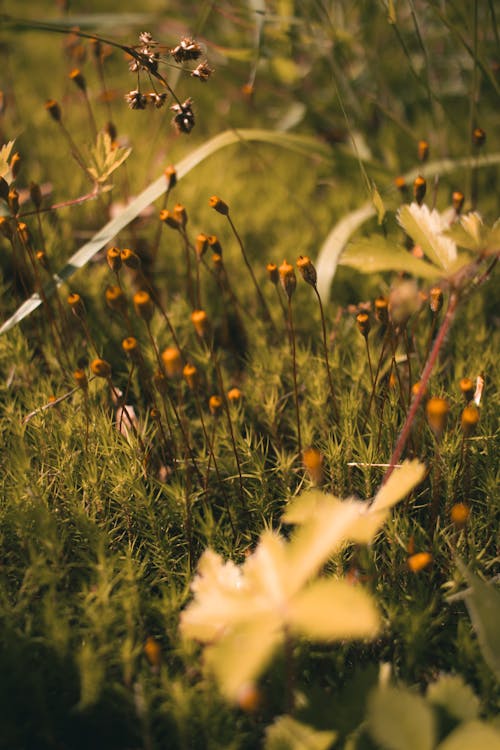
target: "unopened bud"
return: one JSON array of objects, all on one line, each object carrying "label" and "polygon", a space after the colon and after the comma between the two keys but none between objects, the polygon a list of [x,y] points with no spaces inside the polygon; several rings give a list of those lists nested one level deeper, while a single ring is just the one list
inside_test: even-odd
[{"label": "unopened bud", "polygon": [[282,264],[279,268],[279,273],[280,281],[284,290],[290,300],[296,287],[296,277],[293,266],[284,260]]},{"label": "unopened bud", "polygon": [[85,79],[83,75],[79,69],[75,68],[70,72],[69,77],[81,91],[86,92],[86,83]]},{"label": "unopened bud", "polygon": [[429,154],[429,143],[425,140],[420,140],[418,143],[418,157],[419,161],[423,163],[423,162],[427,161]]},{"label": "unopened bud", "polygon": [[51,99],[45,103],[45,108],[54,121],[59,122],[61,121],[61,110],[59,104],[55,100]]},{"label": "unopened bud", "polygon": [[108,379],[111,375],[111,366],[106,360],[99,358],[92,360],[90,367],[92,372],[95,376],[104,378]]},{"label": "unopened bud", "polygon": [[196,238],[195,245],[195,250],[197,258],[201,260],[208,248],[208,239],[207,235],[203,233],[199,233]]},{"label": "unopened bud", "polygon": [[178,222],[183,229],[187,225],[188,219],[187,213],[185,208],[182,204],[178,203],[174,206],[173,213],[174,217]]},{"label": "unopened bud", "polygon": [[445,399],[438,397],[432,397],[427,403],[426,408],[427,418],[430,426],[436,437],[440,437],[444,431],[446,424],[447,416],[449,412],[449,404]]},{"label": "unopened bud", "polygon": [[356,321],[361,335],[365,338],[367,337],[371,328],[370,319],[368,313],[364,312],[360,312],[356,317]]},{"label": "unopened bud", "polygon": [[148,292],[143,290],[134,293],[133,301],[136,314],[145,321],[148,322],[152,319],[154,312],[154,304]]},{"label": "unopened bud", "polygon": [[408,567],[413,573],[417,573],[426,568],[431,564],[433,559],[431,553],[427,552],[421,552],[410,556],[407,561]]},{"label": "unopened bud", "polygon": [[106,257],[109,268],[115,273],[119,272],[122,266],[122,259],[120,250],[116,247],[112,247],[107,250]]},{"label": "unopened bud", "polygon": [[209,400],[209,409],[212,416],[218,416],[222,410],[223,402],[221,397],[217,395],[212,395]]},{"label": "unopened bud", "polygon": [[133,360],[138,360],[140,354],[139,345],[137,340],[134,336],[129,336],[122,340],[122,349],[125,354]]},{"label": "unopened bud", "polygon": [[304,280],[307,283],[315,288],[317,284],[317,273],[315,268],[313,264],[308,256],[299,256],[297,260],[297,266]]},{"label": "unopened bud", "polygon": [[205,311],[201,310],[194,310],[191,315],[191,320],[193,324],[197,334],[200,338],[204,338],[208,334],[209,330],[209,324],[208,317]]},{"label": "unopened bud", "polygon": [[452,201],[453,207],[458,215],[462,210],[465,198],[463,193],[459,191],[454,191],[452,195]]},{"label": "unopened bud", "polygon": [[160,211],[159,217],[161,221],[171,228],[175,230],[179,231],[181,227],[179,220],[175,217],[173,213],[167,209],[164,209]]},{"label": "unopened bud", "polygon": [[268,263],[266,267],[269,279],[274,285],[278,284],[280,278],[278,268],[275,263]]},{"label": "unopened bud", "polygon": [[209,200],[209,205],[218,212],[226,217],[229,213],[229,206],[221,199],[217,196],[213,195]]},{"label": "unopened bud", "polygon": [[179,379],[182,375],[182,360],[180,350],[176,347],[167,347],[161,354],[162,363],[167,377],[174,379]]},{"label": "unopened bud", "polygon": [[475,146],[479,148],[483,146],[486,140],[486,133],[482,128],[478,127],[473,130],[472,139]]},{"label": "unopened bud", "polygon": [[81,297],[78,293],[74,292],[69,294],[67,298],[67,302],[72,311],[77,315],[81,315],[85,313],[84,303]]},{"label": "unopened bud", "polygon": [[425,196],[426,190],[426,180],[422,176],[418,176],[414,181],[413,190],[415,201],[420,205],[421,205]]},{"label": "unopened bud", "polygon": [[465,527],[470,516],[470,510],[469,506],[464,503],[457,503],[452,506],[450,514],[452,522],[459,530]]},{"label": "unopened bud", "polygon": [[8,204],[11,211],[13,215],[17,215],[19,208],[19,195],[16,189],[13,188],[9,190],[8,197]]},{"label": "unopened bud", "polygon": [[475,391],[475,386],[473,381],[469,378],[463,377],[459,382],[459,387],[467,402],[471,401],[473,399]]},{"label": "unopened bud", "polygon": [[134,252],[130,249],[126,248],[121,250],[120,255],[123,264],[129,268],[133,270],[137,270],[141,267],[141,262],[139,256]]},{"label": "unopened bud", "polygon": [[83,390],[86,390],[88,387],[88,381],[87,376],[84,370],[79,368],[73,372],[73,377],[76,384],[79,387]]},{"label": "unopened bud", "polygon": [[242,397],[242,393],[240,389],[236,387],[229,389],[227,396],[230,402],[233,403],[238,403],[241,401]]},{"label": "unopened bud", "polygon": [[389,319],[388,304],[387,298],[383,297],[377,297],[374,302],[374,308],[376,320],[383,325],[387,324]]},{"label": "unopened bud", "polygon": [[465,437],[470,437],[474,432],[477,425],[479,421],[480,416],[479,411],[476,405],[472,403],[464,408],[461,418],[461,426]]},{"label": "unopened bud", "polygon": [[12,175],[14,179],[18,176],[22,161],[20,154],[16,152],[11,158],[10,163],[10,167]]},{"label": "unopened bud", "polygon": [[302,457],[304,466],[311,480],[316,485],[321,485],[324,476],[323,471],[323,457],[320,451],[313,448],[309,448],[305,450],[304,449]]},{"label": "unopened bud", "polygon": [[222,256],[222,247],[216,235],[209,235],[208,237],[208,241],[211,251],[214,253]]},{"label": "unopened bud", "polygon": [[167,166],[164,172],[167,184],[167,189],[170,190],[174,188],[177,182],[177,174],[176,170],[174,166],[170,165],[171,166]]},{"label": "unopened bud", "polygon": [[183,375],[189,388],[194,391],[196,390],[199,384],[199,374],[197,368],[193,365],[188,363],[184,366],[183,371]]},{"label": "unopened bud", "polygon": [[105,296],[106,302],[109,308],[117,312],[122,313],[125,311],[127,305],[125,295],[122,289],[117,285],[111,285],[106,288],[105,292]]},{"label": "unopened bud", "polygon": [[148,637],[144,646],[144,653],[149,663],[152,667],[157,669],[161,663],[161,647],[154,637]]}]

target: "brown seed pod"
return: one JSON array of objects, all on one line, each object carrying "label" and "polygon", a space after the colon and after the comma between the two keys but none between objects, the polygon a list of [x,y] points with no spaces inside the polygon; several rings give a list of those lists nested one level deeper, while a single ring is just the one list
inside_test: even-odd
[{"label": "brown seed pod", "polygon": [[475,388],[474,383],[471,378],[464,377],[459,382],[459,387],[467,402],[471,401],[474,396]]},{"label": "brown seed pod", "polygon": [[91,362],[90,367],[93,374],[98,377],[109,379],[111,375],[111,365],[105,360],[100,358],[96,358]]},{"label": "brown seed pod", "polygon": [[477,425],[479,421],[480,415],[479,411],[477,407],[473,402],[464,408],[461,417],[461,427],[465,437],[470,437],[474,432]]},{"label": "brown seed pod", "polygon": [[275,263],[268,263],[266,267],[269,279],[274,285],[277,285],[280,279],[278,268]]},{"label": "brown seed pod", "polygon": [[368,313],[364,312],[360,312],[356,317],[356,320],[358,328],[363,337],[365,338],[368,336],[371,327],[370,320]]},{"label": "brown seed pod", "polygon": [[122,289],[117,285],[111,285],[106,288],[105,292],[105,296],[106,302],[109,308],[117,312],[122,313],[126,310],[127,304],[125,295]]},{"label": "brown seed pod", "polygon": [[427,187],[425,178],[421,176],[417,176],[414,181],[413,190],[415,201],[420,205],[421,205],[425,196],[426,191],[426,187]]},{"label": "brown seed pod", "polygon": [[119,272],[122,266],[122,260],[121,253],[119,248],[112,246],[107,251],[106,257],[109,268],[115,273]]},{"label": "brown seed pod", "polygon": [[137,270],[141,267],[141,262],[139,256],[135,252],[128,248],[126,248],[121,250],[120,255],[123,264],[129,268],[133,270]]}]

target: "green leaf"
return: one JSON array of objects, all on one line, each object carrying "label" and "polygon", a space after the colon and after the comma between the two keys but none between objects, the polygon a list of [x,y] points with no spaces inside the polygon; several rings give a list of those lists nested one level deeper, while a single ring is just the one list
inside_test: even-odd
[{"label": "green leaf", "polygon": [[377,689],[370,697],[368,704],[368,726],[371,736],[386,750],[433,750],[435,738],[434,715],[422,697],[404,688],[387,687]]},{"label": "green leaf", "polygon": [[113,145],[110,135],[103,131],[98,134],[95,147],[91,151],[91,156],[94,166],[87,169],[92,178],[101,185],[105,184],[110,176],[117,168],[123,164],[130,154],[132,150],[131,148],[123,148]]},{"label": "green leaf", "polygon": [[[4,178],[10,174],[10,168],[9,161],[13,147],[16,141],[12,140],[3,145],[0,150],[0,177]],[[5,180],[10,184],[11,179]]]},{"label": "green leaf", "polygon": [[460,726],[447,737],[443,742],[438,745],[437,750],[500,750],[500,731],[489,725],[484,722],[478,721],[470,721]]},{"label": "green leaf", "polygon": [[[330,152],[327,146],[310,137],[260,129],[244,129],[242,130],[227,130],[204,143],[179,162],[176,166],[178,181],[184,177],[203,161],[221,149],[240,142],[257,141],[268,143],[293,151],[309,158],[314,153],[318,156],[328,157]],[[49,296],[60,285],[88,263],[104,246],[110,242],[148,206],[160,197],[166,191],[166,181],[163,174],[127,205],[125,209],[103,227],[71,257],[64,267],[56,274],[45,289],[45,295]],[[39,294],[35,293],[21,305],[18,309],[0,328],[0,335],[8,331],[33,312],[42,303]]]},{"label": "green leaf", "polygon": [[457,559],[457,565],[464,576],[469,586],[469,591],[465,593],[465,601],[473,627],[476,633],[483,657],[499,681],[500,679],[500,590],[489,583],[485,583],[475,574],[470,571],[461,561]]},{"label": "green leaf", "polygon": [[373,184],[372,189],[372,202],[377,214],[378,223],[380,226],[383,222],[386,213],[386,209],[384,203],[380,194],[375,184]]},{"label": "green leaf", "polygon": [[415,257],[403,247],[379,235],[374,235],[370,237],[363,237],[349,244],[339,260],[340,265],[352,267],[363,273],[371,273],[390,270],[395,271],[405,271],[414,275],[432,280],[439,276],[436,267]]},{"label": "green leaf", "polygon": [[293,719],[289,716],[282,716],[277,719],[266,731],[264,750],[328,750],[336,739],[337,733],[332,731],[318,731],[307,725],[299,722]]},{"label": "green leaf", "polygon": [[455,675],[442,675],[438,680],[430,685],[427,691],[427,699],[432,703],[442,708],[452,717],[460,721],[469,721],[477,718],[479,713],[479,700],[471,688],[466,684],[461,676]]}]

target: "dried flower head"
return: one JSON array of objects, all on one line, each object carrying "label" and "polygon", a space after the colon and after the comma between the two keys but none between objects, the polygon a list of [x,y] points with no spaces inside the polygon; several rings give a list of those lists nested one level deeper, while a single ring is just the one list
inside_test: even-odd
[{"label": "dried flower head", "polygon": [[178,45],[170,50],[170,54],[173,56],[174,60],[178,63],[197,60],[202,54],[201,47],[194,39],[187,37],[181,39]]},{"label": "dried flower head", "polygon": [[304,256],[300,255],[297,260],[297,266],[304,280],[309,284],[315,288],[317,284],[317,273],[315,268],[312,262],[308,256]]},{"label": "dried flower head", "polygon": [[123,264],[129,268],[133,270],[137,270],[141,267],[141,262],[139,256],[135,252],[128,248],[121,249],[120,256]]},{"label": "dried flower head", "polygon": [[227,216],[229,213],[229,206],[221,199],[218,196],[214,195],[210,197],[209,202],[210,207],[211,207],[221,214]]},{"label": "dried flower head", "polygon": [[290,300],[296,286],[296,277],[295,272],[293,266],[284,260],[278,270],[279,271],[280,281],[284,290]]},{"label": "dried flower head", "polygon": [[45,102],[45,108],[54,121],[59,122],[61,121],[61,110],[59,104],[55,100],[51,99]]},{"label": "dried flower head", "polygon": [[106,288],[105,292],[105,296],[106,302],[109,308],[117,312],[122,313],[125,311],[127,304],[125,295],[123,291],[120,286],[116,285],[111,285]]},{"label": "dried flower head", "polygon": [[169,346],[161,354],[162,363],[166,374],[169,378],[176,379],[180,378],[182,375],[182,360],[181,353],[177,347]]},{"label": "dried flower head", "polygon": [[238,403],[241,401],[242,397],[242,393],[240,389],[236,387],[233,387],[228,391],[227,396],[230,402],[233,403]]},{"label": "dried flower head", "polygon": [[421,552],[410,556],[407,561],[408,567],[413,573],[417,573],[426,568],[431,564],[433,559],[431,553],[427,552]]},{"label": "dried flower head", "polygon": [[75,68],[70,72],[69,77],[81,91],[86,91],[86,82],[84,77],[79,68]]},{"label": "dried flower head", "polygon": [[371,327],[369,314],[365,312],[361,312],[356,316],[356,320],[358,329],[365,339],[368,335]]},{"label": "dried flower head", "polygon": [[454,191],[452,195],[452,201],[453,207],[458,215],[461,213],[464,203],[465,197],[463,193],[459,191]]},{"label": "dried flower head", "polygon": [[106,360],[99,358],[95,358],[91,363],[90,367],[92,372],[95,376],[104,378],[109,379],[111,375],[111,366]]},{"label": "dried flower head", "polygon": [[146,96],[148,102],[157,109],[162,108],[166,102],[167,98],[167,93],[163,92],[161,93],[153,92],[149,92]]},{"label": "dried flower head", "polygon": [[427,161],[429,154],[429,145],[428,141],[424,140],[420,140],[418,143],[418,158],[421,163]]},{"label": "dried flower head", "polygon": [[182,133],[189,134],[195,125],[195,119],[192,107],[192,99],[188,97],[182,104],[176,103],[169,108],[175,113],[172,122],[178,133]]},{"label": "dried flower head", "polygon": [[419,206],[421,205],[425,196],[426,190],[426,182],[425,178],[421,176],[417,176],[414,181],[413,190],[415,200]]},{"label": "dried flower head", "polygon": [[426,406],[426,412],[429,425],[436,436],[436,437],[440,437],[445,429],[447,417],[449,412],[449,405],[445,398],[434,397],[429,399]]},{"label": "dried flower head", "polygon": [[376,298],[374,302],[374,307],[375,317],[377,321],[383,325],[387,325],[389,318],[389,309],[388,311],[389,304],[387,298],[381,296]]},{"label": "dried flower head", "polygon": [[203,233],[199,233],[196,238],[195,245],[195,250],[197,258],[200,260],[206,252],[208,248],[208,236]]},{"label": "dried flower head", "polygon": [[138,90],[132,90],[125,95],[125,100],[131,109],[136,110],[144,110],[147,105],[147,97]]},{"label": "dried flower head", "polygon": [[167,183],[167,187],[169,191],[174,188],[177,182],[177,173],[176,168],[172,165],[170,165],[165,168],[164,173]]},{"label": "dried flower head", "polygon": [[137,315],[145,321],[148,322],[152,319],[154,312],[154,304],[149,293],[143,289],[134,294],[133,301],[134,307]]},{"label": "dried flower head", "polygon": [[204,61],[197,66],[191,73],[191,77],[195,77],[202,82],[206,82],[210,77],[213,74],[214,70],[210,68],[207,61]]}]

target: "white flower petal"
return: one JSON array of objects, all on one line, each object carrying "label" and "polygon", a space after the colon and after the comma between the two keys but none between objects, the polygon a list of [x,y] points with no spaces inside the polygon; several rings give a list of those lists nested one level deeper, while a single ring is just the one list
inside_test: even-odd
[{"label": "white flower petal", "polygon": [[397,216],[398,221],[405,231],[422,250],[429,260],[446,271],[457,258],[457,248],[455,243],[451,238],[444,236],[443,232],[448,228],[447,223],[435,209],[429,211],[428,207],[424,204],[420,206],[414,202],[399,209]]},{"label": "white flower petal", "polygon": [[416,459],[404,461],[400,467],[394,469],[387,482],[378,491],[370,508],[370,512],[375,512],[393,507],[398,502],[404,498],[412,489],[422,481],[426,472],[426,466]]}]

